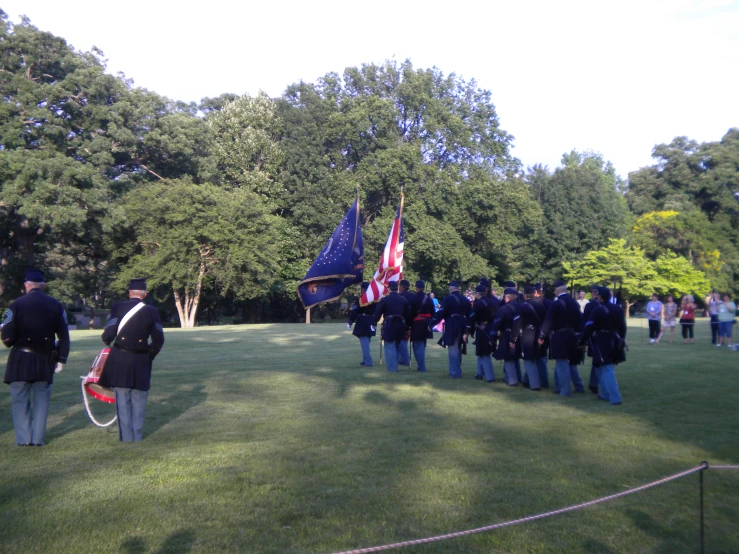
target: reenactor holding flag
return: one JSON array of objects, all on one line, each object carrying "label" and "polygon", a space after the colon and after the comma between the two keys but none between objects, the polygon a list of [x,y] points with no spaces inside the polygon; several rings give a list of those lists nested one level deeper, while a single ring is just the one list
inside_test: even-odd
[{"label": "reenactor holding flag", "polygon": [[407,320],[410,314],[410,306],[406,300],[398,294],[398,281],[389,281],[388,286],[389,294],[383,297],[377,305],[373,318],[374,327],[383,316],[384,322],[381,333],[384,344],[385,355],[388,372],[398,372],[399,351],[401,343],[405,339],[407,330]]},{"label": "reenactor holding flag", "polygon": [[[376,335],[375,328],[373,325],[373,316],[375,308],[372,304],[361,306],[359,297],[356,302],[352,307],[349,315],[348,330],[354,324],[353,335],[358,337],[362,351],[362,360],[359,364],[366,367],[372,367],[373,363],[370,350],[370,346],[371,338]],[[369,282],[363,282],[360,289],[364,292],[370,286]]]}]

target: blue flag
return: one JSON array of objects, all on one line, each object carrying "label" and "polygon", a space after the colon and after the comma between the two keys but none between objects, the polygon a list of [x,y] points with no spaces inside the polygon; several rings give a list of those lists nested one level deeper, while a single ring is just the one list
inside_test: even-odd
[{"label": "blue flag", "polygon": [[353,284],[361,283],[363,279],[364,259],[363,243],[359,215],[359,196],[342,219],[308,272],[298,286],[298,296],[306,309],[318,304],[336,300],[340,298],[345,288]]}]

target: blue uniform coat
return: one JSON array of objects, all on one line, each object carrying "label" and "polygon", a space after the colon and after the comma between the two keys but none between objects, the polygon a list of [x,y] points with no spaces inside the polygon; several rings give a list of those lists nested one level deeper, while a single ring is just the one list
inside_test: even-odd
[{"label": "blue uniform coat", "polygon": [[354,325],[352,333],[354,336],[361,337],[373,337],[377,334],[373,326],[374,322],[373,317],[375,309],[375,306],[371,304],[364,306],[360,306],[358,300],[352,307],[349,316],[349,323]]},{"label": "blue uniform coat", "polygon": [[520,339],[522,358],[529,360],[535,360],[545,355],[545,347],[539,345],[538,341],[542,324],[546,317],[547,311],[541,303],[535,300],[529,300],[520,305],[519,312],[520,317],[514,322],[513,334]]},{"label": "blue uniform coat", "polygon": [[410,312],[408,325],[411,329],[410,336],[411,341],[424,341],[433,338],[433,333],[429,328],[429,323],[435,312],[433,302],[429,296],[423,292],[418,292],[412,296],[410,304]]},{"label": "blue uniform coat", "polygon": [[469,326],[467,318],[471,309],[471,304],[469,300],[458,291],[454,291],[443,299],[441,303],[441,308],[435,313],[430,326],[434,326],[443,319],[445,322],[443,335],[438,343],[446,348],[447,345],[460,344],[463,342],[463,336],[466,332]]},{"label": "blue uniform coat", "polygon": [[[521,304],[515,301],[509,301],[499,308],[494,323],[493,321],[492,332],[499,335],[498,347],[492,356],[497,360],[510,361],[514,361],[520,358],[520,343],[517,341],[513,331],[515,320],[520,317],[519,312]],[[510,345],[511,341],[516,343],[512,348]]]},{"label": "blue uniform coat", "polygon": [[591,310],[580,339],[581,344],[587,343],[593,352],[593,365],[597,367],[610,364],[616,364],[625,361],[622,341],[626,338],[626,323],[624,313],[620,306],[608,303],[600,303]]},{"label": "blue uniform coat", "polygon": [[376,326],[380,318],[384,316],[384,322],[382,330],[382,339],[387,342],[398,342],[405,339],[407,330],[406,323],[410,313],[410,306],[406,300],[396,292],[391,292],[381,299],[376,308],[373,319]]},{"label": "blue uniform coat", "polygon": [[582,322],[582,316],[579,304],[565,292],[553,302],[548,311],[541,330],[541,336],[550,338],[550,359],[568,359],[572,365],[582,362],[582,354],[577,345],[577,333],[581,332]]}]

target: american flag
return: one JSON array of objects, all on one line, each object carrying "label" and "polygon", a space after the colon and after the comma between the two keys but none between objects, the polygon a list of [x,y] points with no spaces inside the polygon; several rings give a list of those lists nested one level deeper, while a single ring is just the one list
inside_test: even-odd
[{"label": "american flag", "polygon": [[401,201],[390,231],[378,268],[370,282],[370,286],[362,294],[359,303],[363,306],[379,301],[388,291],[387,284],[392,281],[398,281],[402,280],[404,245],[404,229],[402,215],[404,197],[401,193]]}]

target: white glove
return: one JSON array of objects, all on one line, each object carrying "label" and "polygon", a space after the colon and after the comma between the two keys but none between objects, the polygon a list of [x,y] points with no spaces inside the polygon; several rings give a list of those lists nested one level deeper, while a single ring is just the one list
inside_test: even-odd
[{"label": "white glove", "polygon": [[56,374],[60,373],[64,368],[64,364],[60,362],[58,362],[55,367],[54,372]]},{"label": "white glove", "polygon": [[347,323],[346,328],[348,329],[346,330],[351,330],[351,324]]}]

